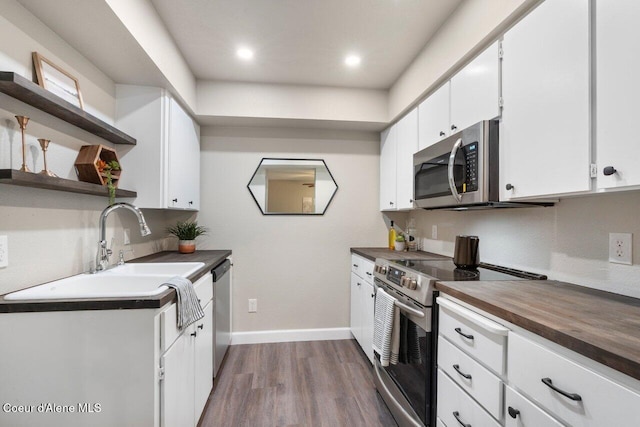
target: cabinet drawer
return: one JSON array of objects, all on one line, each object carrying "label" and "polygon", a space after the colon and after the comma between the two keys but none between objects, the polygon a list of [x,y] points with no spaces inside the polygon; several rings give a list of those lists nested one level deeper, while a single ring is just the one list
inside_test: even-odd
[{"label": "cabinet drawer", "polygon": [[551,416],[536,406],[530,401],[515,391],[507,385],[506,390],[506,401],[505,406],[507,409],[505,416],[505,427],[561,427],[562,425]]},{"label": "cabinet drawer", "polygon": [[[640,420],[640,395],[563,356],[544,346],[526,339],[516,333],[509,333],[509,383],[565,423],[572,425],[584,427],[629,425],[630,420]],[[543,382],[543,378],[548,382],[559,390],[555,391]],[[571,398],[563,395],[559,391],[576,395]]]},{"label": "cabinet drawer", "polygon": [[[181,333],[177,326],[177,306],[175,302],[168,306],[165,310],[160,313],[160,317],[161,339],[160,338],[161,353],[167,350],[178,337]],[[202,308],[213,298],[213,284],[211,274],[207,274],[194,283],[194,287]]]},{"label": "cabinet drawer", "polygon": [[499,378],[452,344],[447,340],[440,336],[438,344],[438,366],[452,378],[459,386],[473,397],[477,401],[495,418],[499,420],[503,413],[502,405],[503,389],[503,383]]},{"label": "cabinet drawer", "polygon": [[359,276],[369,283],[373,285],[373,272],[375,263],[369,260],[364,258],[357,255],[352,255],[351,262],[352,266],[351,268],[353,273],[357,274]]},{"label": "cabinet drawer", "polygon": [[503,326],[462,306],[444,298],[438,296],[437,301],[440,307],[439,324],[439,332],[451,342],[478,361],[500,376],[505,375],[506,349],[506,339],[509,330]]},{"label": "cabinet drawer", "polygon": [[463,423],[475,427],[497,427],[501,425],[495,420],[476,402],[470,397],[449,378],[442,370],[438,369],[437,417],[447,426],[458,426]]}]

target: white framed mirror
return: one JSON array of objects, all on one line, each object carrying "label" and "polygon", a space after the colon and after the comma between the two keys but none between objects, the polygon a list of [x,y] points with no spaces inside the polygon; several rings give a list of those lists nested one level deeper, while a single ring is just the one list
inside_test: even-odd
[{"label": "white framed mirror", "polygon": [[320,159],[297,159],[263,158],[258,166],[247,187],[263,215],[323,215],[337,191],[338,187],[324,160]]}]

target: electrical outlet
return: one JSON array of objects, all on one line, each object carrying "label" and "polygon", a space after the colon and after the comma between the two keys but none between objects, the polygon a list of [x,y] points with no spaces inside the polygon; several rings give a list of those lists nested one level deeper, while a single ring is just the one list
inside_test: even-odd
[{"label": "electrical outlet", "polygon": [[432,225],[432,233],[431,237],[433,240],[437,240],[438,231],[437,230],[437,225]]},{"label": "electrical outlet", "polygon": [[128,245],[131,243],[130,240],[130,229],[126,228],[123,231],[123,243],[124,245]]},{"label": "electrical outlet", "polygon": [[248,300],[249,310],[247,310],[251,313],[253,313],[257,312],[257,299],[250,299]]},{"label": "electrical outlet", "polygon": [[632,265],[632,233],[609,233],[609,262]]},{"label": "electrical outlet", "polygon": [[8,265],[8,239],[6,235],[4,236],[0,236],[0,268],[7,267]]}]

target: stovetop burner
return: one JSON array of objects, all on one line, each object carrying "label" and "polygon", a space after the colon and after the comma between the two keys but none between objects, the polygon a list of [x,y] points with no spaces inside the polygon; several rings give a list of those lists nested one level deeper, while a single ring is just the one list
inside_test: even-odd
[{"label": "stovetop burner", "polygon": [[492,281],[509,280],[526,279],[545,280],[546,276],[498,266],[490,264],[481,263],[478,269],[474,270],[469,270],[457,268],[451,259],[440,260],[421,260],[399,259],[397,260],[391,260],[390,263],[398,265],[438,279],[441,281],[466,281],[483,280]]}]

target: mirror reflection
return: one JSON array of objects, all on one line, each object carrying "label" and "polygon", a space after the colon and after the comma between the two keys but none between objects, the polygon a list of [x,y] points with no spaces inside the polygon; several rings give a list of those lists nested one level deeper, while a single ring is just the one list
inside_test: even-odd
[{"label": "mirror reflection", "polygon": [[263,158],[248,185],[249,190],[264,215],[323,215],[338,188],[324,160]]}]

